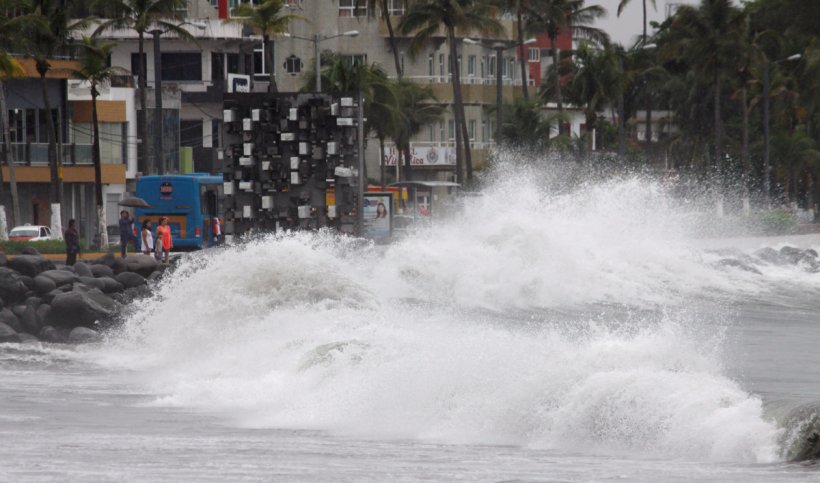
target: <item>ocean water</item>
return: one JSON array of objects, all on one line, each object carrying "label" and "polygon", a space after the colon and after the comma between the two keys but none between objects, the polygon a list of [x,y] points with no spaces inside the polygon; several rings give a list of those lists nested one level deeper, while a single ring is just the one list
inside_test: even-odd
[{"label": "ocean water", "polygon": [[[188,257],[152,298],[138,302],[101,344],[80,346],[0,345],[0,481],[820,481],[820,469],[810,461],[791,461],[809,446],[820,411],[820,276],[803,265],[776,266],[754,256],[755,249],[793,244],[806,248],[820,246],[818,237],[704,240],[698,229],[704,202],[674,195],[665,183],[643,176],[619,176],[601,182],[568,181],[557,174],[509,165],[499,167],[481,195],[467,199],[455,214],[386,248],[328,234],[293,233],[256,239],[243,245]],[[732,249],[759,273],[718,263]]]}]

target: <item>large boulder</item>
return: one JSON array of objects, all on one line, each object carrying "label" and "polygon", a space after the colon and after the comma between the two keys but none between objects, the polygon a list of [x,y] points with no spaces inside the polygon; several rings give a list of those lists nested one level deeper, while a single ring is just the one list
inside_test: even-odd
[{"label": "large boulder", "polygon": [[50,279],[55,282],[56,286],[60,286],[73,283],[79,280],[75,273],[63,270],[49,270],[44,272],[40,276],[46,277]]},{"label": "large boulder", "polygon": [[74,266],[74,271],[78,276],[83,277],[93,277],[95,276],[89,266],[83,262],[76,262]]},{"label": "large boulder", "polygon": [[23,329],[23,331],[33,334],[37,333],[42,329],[36,315],[36,309],[30,305],[17,305],[12,308],[13,314],[18,318]]},{"label": "large boulder", "polygon": [[28,290],[33,291],[34,287],[34,285],[33,278],[29,276],[21,274],[19,278],[24,284],[27,288]]},{"label": "large boulder", "polygon": [[124,260],[129,272],[134,272],[144,277],[148,277],[151,273],[155,271],[158,265],[157,261],[154,257],[142,254],[138,254],[127,256]]},{"label": "large boulder", "polygon": [[101,277],[114,277],[114,273],[112,269],[108,266],[103,264],[94,264],[89,267],[91,271],[93,276],[98,278]]},{"label": "large boulder", "polygon": [[56,289],[57,285],[54,280],[48,277],[41,275],[39,275],[33,279],[34,286],[33,288],[34,292],[41,295],[46,294]]},{"label": "large boulder", "polygon": [[[52,311],[52,317],[55,323],[61,326],[69,327],[86,326],[92,326],[95,322],[104,320],[113,316],[115,312],[115,307],[107,307],[101,304],[86,292],[78,290],[72,291],[55,296],[51,303]],[[116,303],[108,298],[112,305]],[[100,295],[104,296],[100,291]]]},{"label": "large boulder", "polygon": [[44,304],[50,304],[53,300],[55,296],[61,293],[65,293],[60,289],[56,289],[42,295],[41,298],[43,300]]},{"label": "large boulder", "polygon": [[56,343],[61,343],[67,341],[67,334],[64,332],[53,326],[45,326],[38,334],[39,339],[47,342]]},{"label": "large boulder", "polygon": [[785,246],[780,249],[779,253],[787,262],[792,264],[796,264],[803,258],[804,254],[802,250],[798,248],[789,246]]},{"label": "large boulder", "polygon": [[95,264],[99,264],[107,266],[111,268],[117,259],[112,252],[108,252],[94,261]]},{"label": "large boulder", "polygon": [[79,282],[88,287],[96,288],[104,292],[107,285],[103,279],[100,279],[91,277],[79,276]]},{"label": "large boulder", "polygon": [[102,277],[97,280],[103,281],[105,285],[102,291],[107,294],[111,294],[120,292],[124,290],[123,285],[112,277]]},{"label": "large boulder", "polygon": [[22,332],[23,328],[18,319],[11,310],[4,308],[0,312],[0,323],[4,324],[12,328],[17,332]]},{"label": "large boulder", "polygon": [[147,284],[145,278],[137,273],[131,272],[125,272],[118,274],[114,279],[121,284],[127,289],[136,287]]},{"label": "large boulder", "polygon": [[41,256],[41,254],[35,247],[31,246],[25,246],[20,252],[21,254],[26,255],[30,255]]},{"label": "large boulder", "polygon": [[0,266],[4,267],[7,265],[8,261],[6,254],[2,252],[0,252]]},{"label": "large boulder", "polygon": [[8,267],[22,274],[30,277],[34,277],[47,270],[53,270],[57,267],[51,261],[36,255],[16,255],[8,261]]},{"label": "large boulder", "polygon": [[111,268],[115,275],[121,273],[126,272],[128,268],[124,260],[118,258],[112,263]]},{"label": "large boulder", "polygon": [[29,289],[21,279],[20,275],[13,270],[6,268],[0,268],[0,297],[6,302],[12,302],[22,300],[23,297]]},{"label": "large boulder", "polygon": [[42,327],[52,324],[51,316],[52,312],[51,305],[44,304],[39,306],[36,310],[36,315],[38,324]]},{"label": "large boulder", "polygon": [[0,343],[5,342],[20,342],[19,336],[15,330],[4,323],[0,322]]},{"label": "large boulder", "polygon": [[69,332],[68,341],[74,343],[82,343],[95,342],[100,340],[101,338],[100,334],[96,331],[85,327],[76,327]]}]

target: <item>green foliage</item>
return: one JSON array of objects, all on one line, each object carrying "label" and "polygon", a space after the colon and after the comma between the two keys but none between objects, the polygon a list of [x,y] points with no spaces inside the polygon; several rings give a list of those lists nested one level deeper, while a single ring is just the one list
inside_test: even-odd
[{"label": "green foliage", "polygon": [[797,219],[790,211],[784,210],[777,209],[751,213],[745,223],[746,227],[752,234],[771,235],[780,235],[793,233],[797,225]]},{"label": "green foliage", "polygon": [[[62,240],[26,241],[14,241],[9,240],[0,242],[0,246],[6,255],[20,254],[25,247],[32,247],[42,254],[60,254],[65,253],[65,242]],[[81,246],[84,251],[86,247],[81,241]]]}]

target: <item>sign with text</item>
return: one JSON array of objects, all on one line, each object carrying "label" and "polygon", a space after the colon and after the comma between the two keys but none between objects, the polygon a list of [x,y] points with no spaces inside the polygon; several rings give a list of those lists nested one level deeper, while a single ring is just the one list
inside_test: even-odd
[{"label": "sign with text", "polygon": [[[451,148],[438,146],[415,146],[411,145],[410,149],[411,161],[411,165],[416,166],[448,166],[455,165],[455,148]],[[386,166],[395,166],[399,161],[399,153],[395,145],[390,146],[385,146],[383,156],[383,164]]]}]

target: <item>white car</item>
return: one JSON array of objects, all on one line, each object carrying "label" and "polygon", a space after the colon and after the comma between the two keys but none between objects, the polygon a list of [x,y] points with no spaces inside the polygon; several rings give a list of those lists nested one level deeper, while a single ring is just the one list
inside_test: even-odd
[{"label": "white car", "polygon": [[9,233],[9,240],[18,241],[34,241],[53,240],[58,238],[53,236],[49,227],[37,225],[25,225],[14,227]]}]

